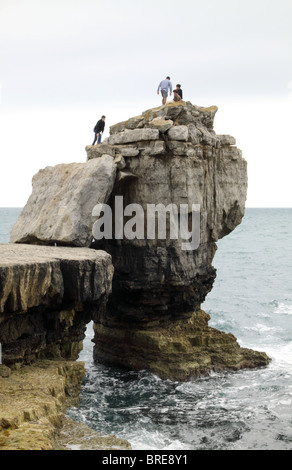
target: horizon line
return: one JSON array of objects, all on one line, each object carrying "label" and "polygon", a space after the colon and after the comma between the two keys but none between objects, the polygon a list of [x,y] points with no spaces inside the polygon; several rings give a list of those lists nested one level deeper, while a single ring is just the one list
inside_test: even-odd
[{"label": "horizon line", "polygon": [[[292,209],[292,205],[291,207],[281,206],[277,206],[273,207],[269,206],[246,206],[245,209]],[[22,209],[26,206],[0,206],[0,209]]]}]

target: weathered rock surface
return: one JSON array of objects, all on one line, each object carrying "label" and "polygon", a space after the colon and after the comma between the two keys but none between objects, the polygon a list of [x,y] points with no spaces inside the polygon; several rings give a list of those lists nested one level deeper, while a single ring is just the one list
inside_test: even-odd
[{"label": "weathered rock surface", "polygon": [[149,125],[150,129],[152,127],[158,129],[161,133],[165,133],[168,130],[173,126],[173,121],[169,119],[165,119],[160,117],[156,117],[158,118],[154,118],[151,122],[150,120]]},{"label": "weathered rock surface", "polygon": [[[263,353],[253,353],[239,347],[234,337],[207,327],[206,315],[197,313],[211,288],[217,273],[212,263],[216,248],[216,241],[231,232],[241,221],[244,214],[247,188],[247,166],[232,136],[217,136],[212,126],[217,107],[200,108],[189,103],[178,102],[145,111],[141,116],[131,121],[131,131],[128,127],[130,120],[113,126],[107,144],[112,155],[123,155],[126,165],[118,174],[109,202],[114,212],[116,196],[122,196],[124,207],[132,203],[140,205],[146,215],[148,204],[176,205],[187,204],[189,208],[189,223],[191,223],[192,205],[200,205],[200,242],[198,248],[191,250],[182,250],[182,237],[175,239],[147,239],[145,224],[143,238],[103,240],[92,245],[107,250],[112,256],[115,272],[112,292],[106,310],[102,312],[95,324],[95,359],[106,364],[113,364],[136,369],[150,369],[162,377],[183,379],[215,369],[236,369],[267,364],[270,359]],[[158,133],[156,140],[139,138],[135,141],[131,136],[147,136],[148,131],[156,128]],[[87,146],[88,159],[99,158],[100,148]],[[168,130],[162,127],[163,120],[168,125],[172,123]],[[131,177],[119,177],[120,173]]]},{"label": "weathered rock surface", "polygon": [[132,448],[129,442],[124,439],[118,438],[113,435],[104,435],[93,430],[83,423],[77,423],[69,418],[65,418],[64,422],[57,439],[56,445],[54,450],[110,450],[114,451],[123,450],[131,450]]},{"label": "weathered rock surface", "polygon": [[11,369],[8,367],[2,364],[0,364],[0,377],[5,378],[9,377],[11,373]]},{"label": "weathered rock surface", "polygon": [[80,362],[50,361],[38,361],[33,365],[24,367],[20,370],[14,370],[9,378],[0,378],[0,450],[50,450],[54,449],[58,430],[63,424],[65,408],[69,406],[77,406],[79,402],[80,389],[85,373],[84,363]]},{"label": "weathered rock surface", "polygon": [[130,130],[126,132],[123,132],[116,134],[110,136],[108,142],[111,145],[120,144],[124,144],[143,141],[150,141],[158,139],[159,135],[159,130],[155,128],[150,129],[144,128],[146,129],[138,129]]},{"label": "weathered rock surface", "polygon": [[5,365],[17,365],[30,362],[37,358],[61,358],[73,360],[77,359],[81,348],[87,323],[96,316],[100,309],[104,309],[111,289],[113,270],[110,255],[104,252],[85,248],[55,247],[26,245],[20,244],[0,245],[0,342],[2,346],[2,359]]},{"label": "weathered rock surface", "polygon": [[11,242],[20,243],[46,244],[51,245],[55,243],[72,246],[88,247],[92,240],[92,210],[96,204],[107,202],[112,190],[116,174],[116,166],[111,155],[103,155],[100,159],[81,163],[63,164],[41,170],[33,177],[33,191],[26,205],[11,232]]},{"label": "weathered rock surface", "polygon": [[264,366],[270,361],[265,353],[254,351],[250,349],[240,347],[234,336],[207,326],[210,316],[203,311],[199,309],[192,314],[186,315],[185,318],[173,319],[166,321],[153,320],[142,326],[139,322],[125,322],[104,318],[100,322],[95,324],[95,353],[97,361],[107,364],[114,364],[134,370],[146,369],[164,379],[177,380],[186,380],[192,377],[198,377],[212,371],[217,371],[227,370],[234,371],[246,368]]},{"label": "weathered rock surface", "polygon": [[188,137],[189,133],[188,128],[186,125],[182,125],[178,126],[175,126],[170,129],[169,128],[168,136],[170,140],[183,141],[188,141]]},{"label": "weathered rock surface", "polygon": [[64,414],[67,407],[78,406],[81,386],[85,373],[84,362],[52,361],[44,360],[35,362],[34,364],[12,372],[9,378],[0,378],[0,450],[68,450],[77,448],[81,450],[106,449],[112,450],[117,449],[132,449],[127,441],[110,436],[103,436],[86,426],[68,419]]},{"label": "weathered rock surface", "polygon": [[81,350],[87,323],[98,316],[105,307],[112,283],[113,269],[110,255],[104,252],[85,248],[53,247],[18,244],[8,244],[0,246],[0,341],[2,348],[2,359],[6,365],[0,364],[0,450],[67,450],[80,447],[82,441],[82,449],[132,449],[127,441],[111,436],[103,436],[87,427],[65,418],[65,408],[78,405],[81,385],[85,375],[84,362],[75,362]]}]

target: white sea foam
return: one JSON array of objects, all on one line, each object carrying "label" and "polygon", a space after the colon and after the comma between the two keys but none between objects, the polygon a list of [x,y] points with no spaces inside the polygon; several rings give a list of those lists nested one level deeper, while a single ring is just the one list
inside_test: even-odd
[{"label": "white sea foam", "polygon": [[280,331],[282,330],[280,327],[270,326],[260,323],[257,323],[253,326],[245,326],[243,329],[245,330],[258,332],[263,333],[268,333]]},{"label": "white sea foam", "polygon": [[137,432],[132,435],[128,435],[127,438],[131,443],[133,450],[188,450],[188,446],[179,440],[177,439],[173,440],[166,438],[165,434],[160,432],[156,430],[151,432],[142,429],[138,434]]},{"label": "white sea foam", "polygon": [[278,345],[273,348],[266,348],[266,352],[275,358],[276,362],[276,365],[281,366],[285,368],[285,370],[291,370],[292,368],[292,341],[288,343],[280,346]]},{"label": "white sea foam", "polygon": [[279,305],[275,308],[274,313],[279,314],[292,315],[292,305],[287,304],[283,303],[279,303]]}]

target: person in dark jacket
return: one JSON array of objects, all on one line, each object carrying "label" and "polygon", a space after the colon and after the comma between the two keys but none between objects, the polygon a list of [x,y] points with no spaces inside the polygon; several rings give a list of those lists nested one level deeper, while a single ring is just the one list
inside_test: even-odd
[{"label": "person in dark jacket", "polygon": [[180,101],[181,101],[181,97],[176,89],[174,90],[173,91],[173,101],[177,102]]},{"label": "person in dark jacket", "polygon": [[92,145],[96,145],[95,144],[97,140],[97,143],[101,143],[102,134],[103,134],[105,126],[105,122],[106,116],[103,115],[101,119],[99,120],[94,128],[95,137]]},{"label": "person in dark jacket", "polygon": [[182,100],[183,98],[183,93],[181,87],[181,85],[179,84],[177,84],[176,87],[177,92],[181,98]]}]

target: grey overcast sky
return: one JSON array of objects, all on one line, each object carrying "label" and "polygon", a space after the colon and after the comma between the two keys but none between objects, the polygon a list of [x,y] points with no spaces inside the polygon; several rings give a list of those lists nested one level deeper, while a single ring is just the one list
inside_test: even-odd
[{"label": "grey overcast sky", "polygon": [[31,191],[31,177],[42,167],[59,163],[86,160],[84,146],[90,144],[93,138],[92,128],[103,113],[107,115],[107,132],[110,125],[155,106],[159,106],[161,101],[156,92],[159,81],[170,74],[173,84],[181,83],[185,99],[201,106],[218,105],[219,110],[215,119],[215,132],[234,135],[248,162],[249,174],[249,189],[247,205],[251,207],[292,207],[291,176],[291,148],[290,144],[292,99],[292,0],[180,0],[138,2],[131,0],[0,0],[0,90],[1,94],[0,121],[0,206],[23,206]]}]

